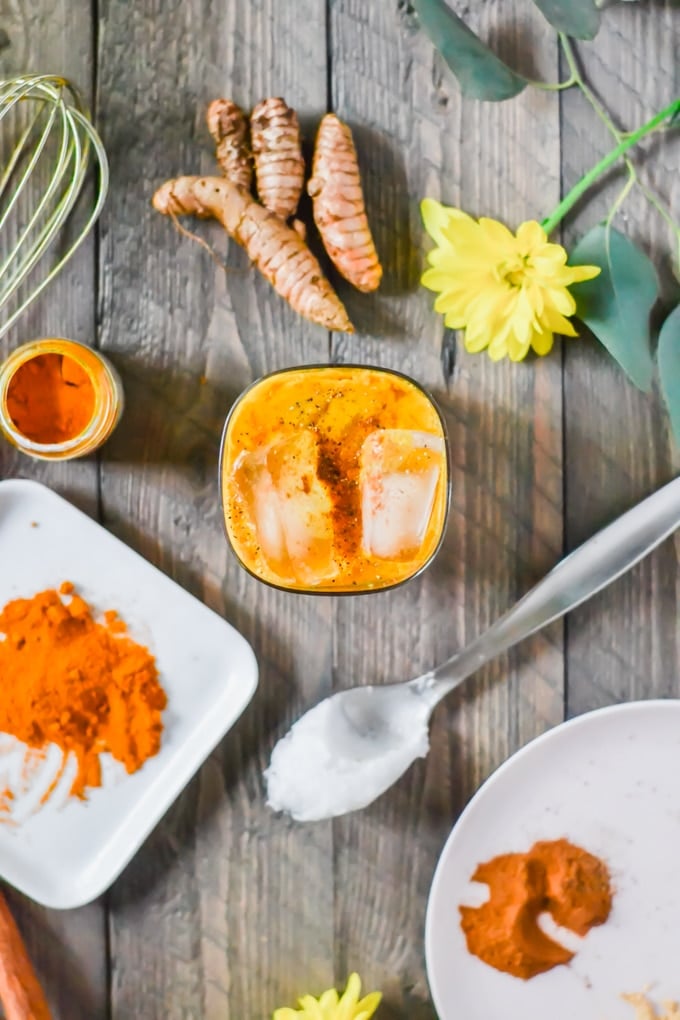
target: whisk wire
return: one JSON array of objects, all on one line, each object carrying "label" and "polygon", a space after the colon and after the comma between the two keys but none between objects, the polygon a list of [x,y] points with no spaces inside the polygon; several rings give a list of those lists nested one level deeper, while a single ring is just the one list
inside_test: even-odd
[{"label": "whisk wire", "polygon": [[16,143],[0,177],[0,201],[13,181],[13,189],[0,216],[0,231],[9,229],[10,217],[29,196],[29,182],[38,173],[58,130],[57,150],[48,180],[27,219],[19,228],[18,237],[0,265],[0,313],[50,248],[77,202],[91,166],[97,169],[93,204],[77,235],[64,252],[6,319],[0,323],[0,339],[18,318],[54,278],[82,243],[101,212],[107,194],[109,177],[108,163],[103,144],[83,108],[76,89],[62,77],[33,75],[0,82],[0,122],[22,101],[36,103],[37,109]]},{"label": "whisk wire", "polygon": [[[4,225],[14,208],[17,204],[26,184],[39,162],[57,116],[58,111],[55,106],[51,111],[46,125],[34,149],[27,166],[21,176],[19,182],[15,187],[14,191],[0,219],[0,230]],[[16,162],[19,162],[24,153],[19,150]]]},{"label": "whisk wire", "polygon": [[[49,139],[58,111],[56,107],[51,110],[48,119],[36,144],[28,164],[21,175],[12,195],[0,219],[0,231],[4,225],[28,184]],[[61,176],[68,162],[70,144],[67,132],[62,130],[60,150],[54,172],[51,177],[50,182],[26,226],[15,243],[15,248],[19,249],[29,234],[60,183]],[[13,261],[10,254],[0,268],[0,280],[5,269]],[[18,153],[19,160],[24,153]]]},{"label": "whisk wire", "polygon": [[33,132],[36,125],[42,115],[42,109],[39,108],[29,123],[18,142],[16,144],[9,160],[0,178],[0,198],[1,198],[23,154],[26,143]]},{"label": "whisk wire", "polygon": [[[38,242],[45,236],[51,237],[63,221],[62,210],[68,213],[71,192],[75,191],[76,198],[80,188],[81,170],[79,155],[79,141],[73,142],[64,122],[60,150],[50,182],[32,215],[15,244],[14,251],[22,251],[24,242],[39,221],[44,208],[48,207],[51,199],[58,188],[69,163],[74,163],[74,172],[71,178],[71,183],[45,222],[38,236]],[[35,243],[23,261],[14,261],[16,257],[12,253],[0,268],[0,281],[5,270],[14,264],[10,280],[20,282],[44,251],[40,243]],[[22,191],[30,177],[31,168],[27,167],[16,189],[13,199]],[[42,148],[42,144],[51,129],[48,123],[37,146],[36,151]],[[3,223],[0,219],[0,230]]]}]

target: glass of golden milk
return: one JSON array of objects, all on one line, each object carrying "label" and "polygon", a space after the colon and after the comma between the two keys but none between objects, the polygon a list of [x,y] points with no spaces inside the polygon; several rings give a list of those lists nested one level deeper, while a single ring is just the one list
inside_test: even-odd
[{"label": "glass of golden milk", "polygon": [[124,403],[122,384],[117,372],[106,358],[96,350],[76,341],[60,338],[46,338],[27,342],[15,350],[0,367],[0,433],[21,452],[36,459],[49,460],[67,460],[90,454],[106,441],[119,421]]},{"label": "glass of golden milk", "polygon": [[441,544],[448,514],[450,491],[448,445],[443,419],[433,401],[418,384],[405,375],[381,368],[352,365],[314,365],[274,372],[253,383],[235,402],[225,424],[220,457],[222,499],[227,536],[237,557],[248,572],[272,586],[301,593],[348,594],[386,590],[416,576],[430,563]]}]

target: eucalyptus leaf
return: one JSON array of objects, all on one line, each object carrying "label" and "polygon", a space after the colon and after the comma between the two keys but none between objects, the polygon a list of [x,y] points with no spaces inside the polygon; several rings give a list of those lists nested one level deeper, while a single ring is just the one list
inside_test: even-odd
[{"label": "eucalyptus leaf", "polygon": [[511,98],[521,92],[528,83],[526,79],[511,69],[496,56],[443,0],[411,0],[421,26],[457,78],[463,93],[467,96],[482,100],[499,101]]},{"label": "eucalyptus leaf", "polygon": [[594,0],[532,0],[549,23],[560,32],[579,39],[588,40],[594,39],[599,29],[600,19],[600,13]]},{"label": "eucalyptus leaf", "polygon": [[637,387],[647,392],[652,388],[653,364],[650,349],[650,312],[657,298],[659,289],[657,274],[651,261],[633,242],[620,232],[606,225],[599,225],[582,238],[572,253],[570,260],[571,265],[598,265],[601,269],[601,274],[593,279],[573,285],[571,289],[577,304],[576,314],[590,329]]},{"label": "eucalyptus leaf", "polygon": [[661,389],[669,414],[673,432],[676,442],[680,445],[680,304],[670,314],[664,322],[660,330],[657,354],[659,377]]}]

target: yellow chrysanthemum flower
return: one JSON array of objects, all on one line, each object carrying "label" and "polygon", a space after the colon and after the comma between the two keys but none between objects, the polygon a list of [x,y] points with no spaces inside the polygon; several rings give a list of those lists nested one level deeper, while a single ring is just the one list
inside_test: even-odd
[{"label": "yellow chrysanthemum flower", "polygon": [[444,314],[447,327],[464,330],[465,349],[474,354],[486,349],[494,362],[507,356],[513,361],[521,361],[532,348],[539,355],[546,355],[553,348],[553,333],[577,336],[569,317],[576,311],[576,303],[568,289],[571,284],[598,276],[601,268],[594,266],[567,266],[567,253],[562,246],[549,242],[545,231],[537,221],[528,221],[520,225],[515,236],[503,223],[489,218],[474,219],[460,210],[444,206],[430,198],[420,203],[425,228],[438,246],[428,254],[429,267],[422,276],[422,285],[438,293],[434,308]]},{"label": "yellow chrysanthemum flower", "polygon": [[285,1007],[276,1010],[273,1015],[273,1020],[370,1020],[381,1001],[381,993],[373,992],[360,999],[361,982],[357,973],[351,973],[345,991],[340,998],[336,989],[328,989],[317,999],[310,995],[306,995],[298,999],[300,1010]]}]

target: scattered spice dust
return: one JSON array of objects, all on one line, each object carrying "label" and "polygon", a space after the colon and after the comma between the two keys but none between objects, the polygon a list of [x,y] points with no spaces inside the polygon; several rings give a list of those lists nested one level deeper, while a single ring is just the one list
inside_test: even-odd
[{"label": "scattered spice dust", "polygon": [[28,745],[18,788],[0,788],[0,816],[10,811],[16,794],[25,793],[52,743],[63,751],[62,767],[41,800],[51,797],[70,756],[74,756],[78,767],[70,792],[73,797],[85,798],[87,790],[101,785],[100,754],[107,752],[124,765],[128,773],[133,773],[159,751],[163,727],[162,714],[167,702],[152,652],[127,636],[125,625],[114,610],[107,611],[101,623],[94,619],[91,607],[76,593],[72,582],[64,582],[58,591],[50,588],[29,598],[16,599],[0,610],[0,730]]},{"label": "scattered spice dust", "polygon": [[680,1004],[673,1001],[665,1001],[662,1005],[663,1012],[658,1014],[652,1002],[645,994],[639,993],[633,994],[625,994],[621,997],[635,1009],[635,1020],[680,1020]]},{"label": "scattered spice dust", "polygon": [[538,842],[528,852],[501,855],[478,865],[471,880],[489,885],[490,897],[481,907],[460,906],[461,926],[465,935],[469,952],[498,970],[526,980],[560,965],[569,963],[574,954],[545,934],[537,923],[541,913],[549,913],[557,924],[581,936],[608,919],[612,904],[612,893],[608,869],[600,859],[564,839]]}]

